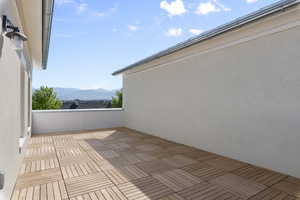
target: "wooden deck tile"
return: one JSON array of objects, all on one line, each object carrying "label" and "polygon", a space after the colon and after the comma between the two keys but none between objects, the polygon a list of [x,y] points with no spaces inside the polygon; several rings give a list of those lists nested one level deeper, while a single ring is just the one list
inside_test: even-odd
[{"label": "wooden deck tile", "polygon": [[142,151],[146,152],[151,151],[159,151],[163,149],[157,145],[153,144],[142,144],[144,145],[139,145],[135,147],[136,149]]},{"label": "wooden deck tile", "polygon": [[242,177],[245,178],[261,183],[268,186],[271,186],[285,178],[286,178],[286,176],[282,174],[268,170],[261,168],[256,167],[249,165],[248,165],[244,167],[236,170],[232,172],[232,173]]},{"label": "wooden deck tile", "polygon": [[210,180],[215,178],[219,176],[221,176],[227,173],[229,173],[228,172],[222,169],[212,167],[211,165],[204,163],[195,163],[197,164],[190,165],[183,168],[181,168],[181,169],[190,173],[198,177],[203,180]]},{"label": "wooden deck tile", "polygon": [[166,171],[173,169],[173,167],[164,162],[160,160],[152,160],[154,161],[145,162],[136,164],[139,168],[143,170],[144,172],[149,173],[159,172]]},{"label": "wooden deck tile", "polygon": [[94,150],[92,146],[85,141],[83,140],[79,140],[78,143],[82,149],[86,151],[93,150]]},{"label": "wooden deck tile", "polygon": [[135,153],[135,154],[140,160],[147,161],[152,161],[156,159],[155,157],[150,154],[146,153]]},{"label": "wooden deck tile", "polygon": [[100,167],[93,162],[94,161],[90,161],[88,162],[73,163],[71,164],[61,166],[61,169],[64,179],[66,179],[80,176],[84,176],[90,174],[97,173],[101,171]]},{"label": "wooden deck tile", "polygon": [[202,200],[243,200],[247,199],[254,200],[300,200],[300,180],[247,164],[211,153],[175,143],[128,129],[123,128],[116,130],[99,130],[59,135],[32,137],[29,141],[11,200]]},{"label": "wooden deck tile", "polygon": [[64,159],[66,157],[71,157],[82,156],[86,153],[79,147],[75,147],[77,148],[68,148],[58,149],[56,150],[57,156],[60,159]]},{"label": "wooden deck tile", "polygon": [[97,151],[97,153],[105,159],[109,158],[113,158],[121,156],[115,151],[111,150],[106,150],[108,151]]},{"label": "wooden deck tile", "polygon": [[108,144],[107,147],[113,149],[118,150],[122,150],[127,148],[131,148],[129,147],[131,146],[126,143],[122,142],[118,143],[116,143]]},{"label": "wooden deck tile", "polygon": [[297,198],[290,195],[279,190],[274,189],[270,188],[266,190],[265,190],[250,198],[249,200],[297,200]]},{"label": "wooden deck tile", "polygon": [[190,187],[184,190],[179,192],[178,194],[183,197],[187,200],[242,200],[246,199],[239,196],[239,195],[234,192],[225,189],[217,185],[211,184],[206,182],[202,182],[202,183],[196,185],[192,187]]},{"label": "wooden deck tile", "polygon": [[48,183],[57,181],[62,179],[61,173],[59,169],[55,168],[56,169],[50,169],[37,172],[30,173],[21,175],[18,177],[17,182],[15,187],[18,188],[22,188],[36,185],[41,184],[46,184]]},{"label": "wooden deck tile", "polygon": [[201,181],[200,179],[184,171],[179,169],[175,169],[175,170],[163,172],[164,173],[154,173],[153,176],[155,178],[165,185],[172,189],[173,191],[177,192],[189,187],[191,187],[196,184],[200,183]]},{"label": "wooden deck tile", "polygon": [[197,161],[182,155],[177,155],[167,158],[162,159],[163,161],[172,166],[175,167],[179,168],[185,166],[193,164],[195,164]]},{"label": "wooden deck tile", "polygon": [[240,168],[244,166],[246,166],[246,164],[239,161],[227,158],[221,157],[223,158],[211,159],[204,162],[216,168],[219,168],[227,171],[231,171]]},{"label": "wooden deck tile", "polygon": [[176,144],[178,145],[175,145],[166,149],[167,151],[175,154],[190,153],[194,152],[197,149],[183,145]]},{"label": "wooden deck tile", "polygon": [[12,196],[12,200],[38,200],[42,199],[55,200],[68,200],[67,192],[66,191],[64,184],[62,180],[58,181],[52,182],[50,182],[46,184],[31,186],[23,188],[16,188]]},{"label": "wooden deck tile", "polygon": [[148,176],[150,176],[135,166],[132,165],[132,166],[123,167],[119,168],[107,169],[109,170],[104,170],[104,172],[115,184],[119,184],[128,182],[131,180],[142,178]]},{"label": "wooden deck tile", "polygon": [[69,200],[127,200],[125,196],[121,193],[117,187],[110,187],[112,188],[103,189],[98,191],[92,192],[85,194],[74,197]]},{"label": "wooden deck tile", "polygon": [[28,148],[27,149],[25,155],[25,157],[44,156],[47,155],[51,154],[50,155],[55,153],[55,147],[52,145],[45,144],[43,145],[38,147]]},{"label": "wooden deck tile", "polygon": [[245,179],[233,174],[228,174],[221,176],[214,179],[211,182],[219,185],[231,191],[233,191],[238,194],[242,197],[247,198],[251,197],[265,189],[266,189],[266,186],[263,185],[247,179]]},{"label": "wooden deck tile", "polygon": [[114,186],[114,184],[102,173],[96,173],[98,174],[93,174],[84,176],[67,179],[65,180],[67,191],[69,195],[69,197],[74,197],[91,192],[107,188]]},{"label": "wooden deck tile", "polygon": [[59,168],[59,163],[57,159],[52,157],[53,158],[47,159],[43,159],[41,160],[37,159],[29,161],[24,160],[21,166],[20,173],[20,175],[30,173],[36,172],[49,169]]},{"label": "wooden deck tile", "polygon": [[169,195],[165,197],[158,199],[161,200],[185,200],[185,199],[177,194],[171,194],[173,195]]},{"label": "wooden deck tile", "polygon": [[121,184],[118,187],[123,193],[127,198],[129,200],[135,200],[139,199],[148,200],[156,200],[169,195],[173,193],[173,191],[166,186],[161,183],[157,180],[151,177],[145,177],[147,178],[138,179],[127,183]]},{"label": "wooden deck tile", "polygon": [[287,193],[296,197],[300,198],[300,180],[295,178],[290,177],[274,185],[273,188],[275,188],[279,190]]}]

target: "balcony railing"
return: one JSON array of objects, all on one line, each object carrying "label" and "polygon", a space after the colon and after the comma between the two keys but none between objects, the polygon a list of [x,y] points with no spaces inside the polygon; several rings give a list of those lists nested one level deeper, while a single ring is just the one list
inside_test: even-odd
[{"label": "balcony railing", "polygon": [[38,134],[71,131],[75,131],[90,130],[107,128],[120,127],[124,127],[123,120],[123,108],[117,108],[115,109],[85,109],[63,110],[37,110],[32,112],[33,116],[32,133]]}]

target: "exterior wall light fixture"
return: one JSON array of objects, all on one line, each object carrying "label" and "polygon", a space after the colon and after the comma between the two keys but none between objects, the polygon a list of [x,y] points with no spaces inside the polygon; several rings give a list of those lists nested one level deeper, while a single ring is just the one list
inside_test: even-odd
[{"label": "exterior wall light fixture", "polygon": [[[8,37],[13,44],[16,52],[23,67],[24,66],[26,70],[26,68],[28,64],[28,62],[25,55],[23,50],[24,46],[24,42],[27,41],[27,37],[23,34],[21,33],[19,28],[16,26],[8,19],[6,15],[3,15],[2,18],[2,33],[0,37]],[[0,49],[0,58],[1,56],[1,47]],[[2,47],[3,45],[3,38],[2,39]]]},{"label": "exterior wall light fixture", "polygon": [[8,19],[6,15],[3,15],[2,18],[2,31],[4,35],[5,36],[12,40],[17,50],[19,50],[23,49],[23,42],[27,40],[27,37],[23,34],[20,31],[18,27],[14,26],[10,20]]}]

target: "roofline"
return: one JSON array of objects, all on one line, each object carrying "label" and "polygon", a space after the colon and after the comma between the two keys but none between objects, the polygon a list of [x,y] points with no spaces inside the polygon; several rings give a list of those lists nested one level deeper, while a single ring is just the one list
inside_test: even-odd
[{"label": "roofline", "polygon": [[52,22],[54,6],[54,0],[43,0],[42,7],[42,49],[42,69],[46,69],[47,67],[48,56],[49,50],[50,41]]},{"label": "roofline", "polygon": [[111,74],[113,75],[118,75],[126,71],[136,67],[143,64],[150,62],[154,60],[171,54],[191,46],[199,43],[205,40],[207,40],[234,29],[262,18],[274,13],[281,11],[289,7],[295,6],[300,3],[300,0],[282,0],[278,2],[262,8],[257,11],[251,13],[242,17],[240,17],[230,22],[217,27],[209,31],[207,31],[197,36],[191,38],[183,42],[177,44],[165,50],[159,52],[151,56],[141,60],[126,67],[116,71]]}]

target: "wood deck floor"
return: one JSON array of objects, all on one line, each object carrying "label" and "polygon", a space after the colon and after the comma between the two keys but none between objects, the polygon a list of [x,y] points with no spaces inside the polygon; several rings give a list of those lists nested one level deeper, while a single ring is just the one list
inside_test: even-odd
[{"label": "wood deck floor", "polygon": [[12,198],[12,200],[145,200],[198,200],[202,199],[209,200],[241,200],[245,199],[258,200],[300,200],[300,180],[295,178],[230,159],[197,149],[177,144],[158,138],[125,129],[87,132],[78,134],[70,134],[47,136],[38,136],[31,138],[22,165]]}]

